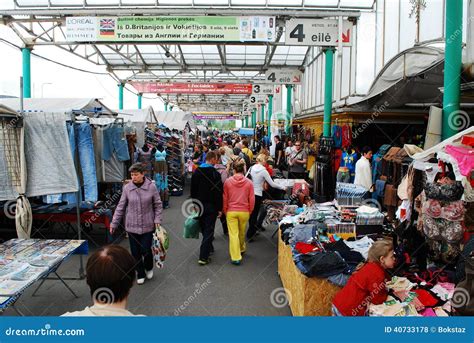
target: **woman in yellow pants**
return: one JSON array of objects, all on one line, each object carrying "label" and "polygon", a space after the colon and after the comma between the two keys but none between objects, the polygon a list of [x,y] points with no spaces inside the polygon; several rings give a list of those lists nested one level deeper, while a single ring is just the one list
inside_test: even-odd
[{"label": "woman in yellow pants", "polygon": [[244,253],[246,248],[245,237],[246,227],[250,214],[253,210],[255,201],[253,185],[252,181],[244,176],[245,164],[245,159],[239,158],[233,162],[234,175],[226,180],[224,184],[223,205],[223,211],[226,217],[229,234],[229,250],[232,264],[240,265],[242,257],[242,253]]}]

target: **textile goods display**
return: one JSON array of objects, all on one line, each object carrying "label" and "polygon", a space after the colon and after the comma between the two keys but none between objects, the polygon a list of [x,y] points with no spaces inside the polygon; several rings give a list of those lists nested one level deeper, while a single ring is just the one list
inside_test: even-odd
[{"label": "textile goods display", "polygon": [[[31,233],[32,221],[32,213],[29,201],[25,195],[26,191],[27,174],[26,167],[24,139],[24,128],[22,118],[15,114],[10,116],[0,117],[0,183],[2,186],[0,192],[0,200],[11,200],[16,198],[15,217],[16,230],[18,238],[29,238]],[[4,209],[9,214],[13,207]],[[12,113],[3,107],[2,112],[8,112]]]},{"label": "textile goods display", "polygon": [[291,309],[293,316],[331,316],[331,305],[333,297],[341,288],[331,283],[327,280],[322,278],[309,278],[302,274],[294,264],[292,254],[291,248],[284,243],[281,239],[279,239],[278,248],[278,272],[281,278],[284,289],[288,292],[289,305]]},{"label": "textile goods display", "polygon": [[25,155],[28,173],[26,192],[28,197],[60,193],[76,192],[78,190],[77,177],[72,156],[68,135],[66,128],[65,122],[67,118],[64,114],[50,113],[26,113],[24,118],[25,132]]},{"label": "textile goods display", "polygon": [[17,198],[21,186],[20,163],[20,155],[21,129],[12,124],[11,120],[16,118],[5,120],[0,119],[0,183],[3,187],[0,187],[0,200],[12,200]]}]

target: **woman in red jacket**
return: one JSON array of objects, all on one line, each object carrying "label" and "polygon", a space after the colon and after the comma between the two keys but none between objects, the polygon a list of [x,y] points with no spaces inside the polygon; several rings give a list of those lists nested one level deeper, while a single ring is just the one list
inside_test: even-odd
[{"label": "woman in red jacket", "polygon": [[243,175],[245,168],[245,162],[241,157],[233,163],[234,175],[226,180],[224,184],[223,205],[223,211],[226,217],[229,237],[229,249],[232,263],[236,265],[240,265],[242,257],[242,253],[244,253],[246,248],[245,237],[246,226],[250,216],[254,208],[255,200],[253,183]]},{"label": "woman in red jacket", "polygon": [[382,304],[387,298],[386,282],[388,278],[387,269],[392,269],[395,265],[395,259],[393,245],[391,241],[383,240],[374,242],[369,250],[368,255],[367,262],[360,267],[349,279],[347,284],[342,290],[338,292],[333,300],[333,315],[338,316],[362,316],[366,315],[369,304]]}]

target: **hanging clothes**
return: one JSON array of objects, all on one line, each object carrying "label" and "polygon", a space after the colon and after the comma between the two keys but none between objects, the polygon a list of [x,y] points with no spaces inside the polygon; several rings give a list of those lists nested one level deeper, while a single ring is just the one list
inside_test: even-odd
[{"label": "hanging clothes", "polygon": [[332,136],[334,140],[334,147],[337,148],[341,148],[342,146],[342,129],[340,126],[336,125],[334,125],[332,131]]},{"label": "hanging clothes", "polygon": [[342,148],[344,149],[350,147],[352,143],[352,130],[350,125],[348,124],[344,124],[342,127]]}]

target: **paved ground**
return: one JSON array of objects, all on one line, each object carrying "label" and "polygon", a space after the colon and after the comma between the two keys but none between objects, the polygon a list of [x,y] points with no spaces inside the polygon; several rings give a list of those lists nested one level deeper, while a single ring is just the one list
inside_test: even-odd
[{"label": "paved ground", "polygon": [[[132,288],[129,307],[133,313],[155,316],[270,316],[291,315],[289,307],[278,308],[272,305],[270,297],[273,290],[282,287],[277,271],[277,237],[271,239],[272,230],[268,230],[261,234],[255,242],[250,243],[241,267],[232,265],[228,254],[227,238],[223,235],[220,221],[216,226],[216,238],[214,244],[216,251],[209,266],[201,266],[197,264],[200,240],[182,239],[182,230],[184,218],[181,212],[181,204],[186,200],[186,196],[171,198],[171,207],[164,212],[164,225],[170,233],[171,243],[165,267],[162,271],[155,269],[155,278],[140,286],[136,285]],[[67,282],[80,297],[75,299],[59,281],[46,281],[36,296],[32,297],[33,286],[17,301],[17,306],[25,315],[46,316],[56,316],[68,311],[79,310],[90,304],[90,295],[85,280],[71,280]],[[61,276],[72,277],[78,275],[79,257],[75,255],[58,269]],[[90,238],[98,244],[104,243],[103,229],[94,229]],[[8,309],[4,315],[17,315],[14,310]],[[128,248],[128,240],[123,240],[120,244]]]}]

